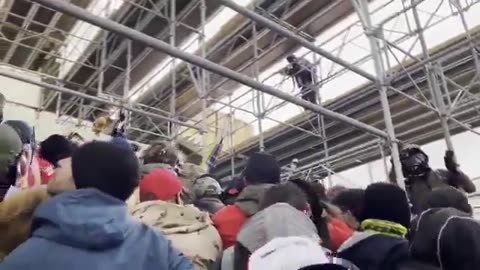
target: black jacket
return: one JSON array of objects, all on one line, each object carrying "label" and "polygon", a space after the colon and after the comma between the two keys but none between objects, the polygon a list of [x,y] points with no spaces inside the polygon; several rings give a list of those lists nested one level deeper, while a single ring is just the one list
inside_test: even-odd
[{"label": "black jacket", "polygon": [[196,207],[205,212],[207,212],[211,214],[209,215],[214,215],[217,211],[221,209],[226,206],[222,202],[219,198],[215,198],[205,197],[203,198],[197,199],[194,204]]},{"label": "black jacket", "polygon": [[441,263],[444,270],[471,270],[480,269],[480,224],[475,220],[470,218],[469,214],[465,213],[453,208],[439,208],[428,210],[421,214],[416,222],[413,226],[412,234],[411,255],[416,260],[439,268]]},{"label": "black jacket", "polygon": [[357,232],[341,246],[338,252],[338,257],[348,260],[354,264],[362,270],[395,270],[410,259],[408,241],[403,238],[397,238],[368,231],[366,232]]}]

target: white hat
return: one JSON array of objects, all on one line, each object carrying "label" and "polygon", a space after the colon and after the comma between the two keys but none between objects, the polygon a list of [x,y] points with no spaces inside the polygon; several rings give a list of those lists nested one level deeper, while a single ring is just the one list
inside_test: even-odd
[{"label": "white hat", "polygon": [[272,240],[252,254],[249,261],[249,270],[262,270],[266,269],[273,270],[297,270],[303,267],[320,264],[325,264],[329,262],[327,257],[323,249],[318,242],[306,237],[280,237]]}]

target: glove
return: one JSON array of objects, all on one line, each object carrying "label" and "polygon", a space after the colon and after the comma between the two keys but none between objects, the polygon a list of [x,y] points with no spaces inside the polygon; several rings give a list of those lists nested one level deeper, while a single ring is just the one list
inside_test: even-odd
[{"label": "glove", "polygon": [[449,172],[457,172],[458,165],[456,159],[454,151],[448,150],[447,150],[444,158],[445,166]]}]

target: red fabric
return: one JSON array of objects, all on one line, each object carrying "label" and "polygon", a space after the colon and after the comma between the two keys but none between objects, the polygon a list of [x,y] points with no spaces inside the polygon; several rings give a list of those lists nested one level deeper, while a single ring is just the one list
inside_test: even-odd
[{"label": "red fabric", "polygon": [[[41,158],[37,155],[34,155],[31,163],[28,169],[29,171],[27,181],[27,187],[30,188],[39,185],[46,185],[51,182],[54,178],[54,171],[55,173],[54,167],[51,163]],[[40,177],[39,181],[35,178],[39,175]]]},{"label": "red fabric", "polygon": [[156,170],[146,175],[140,182],[139,185],[139,193],[153,193],[158,200],[166,201],[174,199],[183,189],[183,184],[180,179],[176,176],[169,170]]},{"label": "red fabric", "polygon": [[347,225],[342,221],[336,218],[330,218],[327,223],[331,242],[333,251],[335,251],[348,239],[353,235],[353,230]]},{"label": "red fabric", "polygon": [[49,162],[44,159],[37,156],[36,156],[38,163],[39,168],[40,170],[41,184],[43,185],[47,185],[54,179],[54,175],[55,171],[54,166]]},{"label": "red fabric", "polygon": [[234,205],[230,205],[225,207],[217,212],[213,217],[212,220],[221,237],[223,244],[223,248],[224,250],[232,246],[236,243],[237,236],[240,231],[241,227],[245,224],[248,218],[244,213],[238,206]]}]

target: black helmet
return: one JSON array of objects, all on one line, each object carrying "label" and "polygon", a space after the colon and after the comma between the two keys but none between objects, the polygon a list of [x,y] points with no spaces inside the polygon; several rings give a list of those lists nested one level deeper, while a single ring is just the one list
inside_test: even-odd
[{"label": "black helmet", "polygon": [[427,155],[421,150],[419,146],[415,145],[409,145],[400,151],[400,159],[402,167],[402,170],[404,177],[421,176],[426,174],[430,169],[429,164],[429,159]]},{"label": "black helmet", "polygon": [[24,121],[18,120],[8,120],[3,123],[13,128],[16,131],[20,138],[23,144],[32,144],[34,141],[34,130],[29,124]]}]

